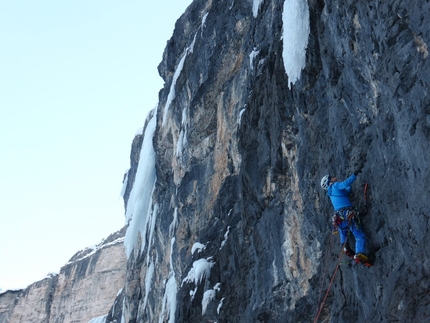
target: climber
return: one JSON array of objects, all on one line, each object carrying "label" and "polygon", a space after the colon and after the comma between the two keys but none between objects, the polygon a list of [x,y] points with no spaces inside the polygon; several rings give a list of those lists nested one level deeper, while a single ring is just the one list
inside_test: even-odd
[{"label": "climber", "polygon": [[[328,192],[326,193],[330,198],[336,214],[333,217],[333,233],[340,233],[340,242],[344,247],[344,251],[346,255],[354,259],[356,263],[361,263],[369,268],[372,264],[366,254],[366,238],[359,221],[355,215],[356,211],[352,205],[349,196],[351,193],[351,184],[355,181],[358,174],[361,173],[361,168],[352,174],[349,178],[342,182],[339,182],[336,177],[328,175],[324,176],[321,181],[321,187]],[[355,253],[350,248],[347,241],[349,230],[353,233],[356,243]]]}]

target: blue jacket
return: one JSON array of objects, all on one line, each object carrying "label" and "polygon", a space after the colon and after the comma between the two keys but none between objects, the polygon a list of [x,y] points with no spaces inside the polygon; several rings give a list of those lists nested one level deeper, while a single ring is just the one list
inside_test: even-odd
[{"label": "blue jacket", "polygon": [[333,184],[329,185],[328,189],[327,194],[330,198],[334,208],[337,211],[345,207],[352,206],[351,202],[349,198],[349,194],[351,193],[351,185],[356,179],[356,175],[352,174],[349,178],[342,182],[334,182]]}]

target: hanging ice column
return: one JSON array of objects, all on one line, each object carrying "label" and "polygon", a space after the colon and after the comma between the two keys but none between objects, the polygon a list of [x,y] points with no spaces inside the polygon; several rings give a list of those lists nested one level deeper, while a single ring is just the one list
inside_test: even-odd
[{"label": "hanging ice column", "polygon": [[287,0],[284,2],[283,15],[283,55],[284,67],[289,79],[289,89],[300,77],[301,72],[305,65],[306,51],[310,29],[309,22],[309,9],[307,0]]},{"label": "hanging ice column", "polygon": [[171,104],[176,97],[176,90],[175,88],[177,80],[179,77],[182,71],[185,61],[186,58],[188,54],[193,52],[193,50],[196,38],[197,33],[196,33],[192,42],[190,46],[186,48],[185,53],[181,59],[175,71],[169,91],[166,104],[165,105],[162,125],[164,126],[165,123],[167,118],[167,114]]},{"label": "hanging ice column", "polygon": [[253,15],[255,19],[258,16],[258,12],[260,7],[264,0],[253,0]]},{"label": "hanging ice column", "polygon": [[[145,131],[141,150],[134,184],[127,203],[126,216],[126,222],[130,224],[126,232],[124,241],[127,257],[129,257],[139,234],[144,237],[148,228],[148,220],[151,216],[152,208],[152,194],[156,180],[155,163],[155,154],[153,146],[153,140],[156,124],[156,114],[155,112],[148,123]],[[144,247],[145,239],[142,239],[142,251]]]}]

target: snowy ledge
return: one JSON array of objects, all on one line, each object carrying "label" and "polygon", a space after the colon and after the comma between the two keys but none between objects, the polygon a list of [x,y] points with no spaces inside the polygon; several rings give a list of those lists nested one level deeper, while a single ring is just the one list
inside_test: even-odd
[{"label": "snowy ledge", "polygon": [[[79,252],[74,256],[73,255],[72,259],[63,266],[64,267],[92,256],[98,251],[111,246],[118,244],[122,244],[124,241],[124,237],[121,237],[111,242],[104,244],[102,243],[93,247],[88,247],[83,250]],[[84,254],[81,256],[79,255]]]}]

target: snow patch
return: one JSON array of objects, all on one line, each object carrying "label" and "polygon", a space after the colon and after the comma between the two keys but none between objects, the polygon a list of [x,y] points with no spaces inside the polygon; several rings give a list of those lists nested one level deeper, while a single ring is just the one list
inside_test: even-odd
[{"label": "snow patch", "polygon": [[218,315],[220,312],[220,310],[223,304],[223,302],[225,298],[226,297],[222,298],[218,306],[217,311]]},{"label": "snow patch", "polygon": [[229,225],[227,228],[226,234],[225,232],[224,236],[224,240],[221,243],[221,245],[219,249],[221,250],[225,245],[227,241],[229,233],[230,227]]},{"label": "snow patch", "polygon": [[[176,300],[177,286],[176,281],[174,276],[171,276],[167,282],[166,284],[166,288],[165,293],[163,299],[163,307],[162,311],[165,311],[165,307],[167,304],[167,309],[168,307],[167,313],[169,317],[169,323],[173,323],[175,322]],[[164,322],[164,316],[163,314],[160,318],[159,322],[162,323]]]},{"label": "snow patch", "polygon": [[175,238],[171,238],[170,261],[170,269],[169,278],[166,283],[165,288],[165,292],[163,297],[161,314],[159,318],[159,323],[165,322],[164,317],[166,313],[169,317],[168,323],[175,323],[175,313],[177,304],[176,299],[177,292],[178,288],[175,277],[175,273],[173,265],[173,260],[172,256],[173,252],[173,247],[175,242]]},{"label": "snow patch", "polygon": [[175,208],[173,214],[173,219],[169,227],[169,236],[173,237],[176,230],[178,226],[178,219],[177,212],[177,208]]},{"label": "snow patch", "polygon": [[203,296],[202,303],[202,315],[205,315],[208,304],[214,299],[216,295],[215,290],[211,289],[210,289],[206,291],[205,291]]},{"label": "snow patch", "polygon": [[205,250],[206,245],[203,244],[199,242],[195,242],[197,243],[194,243],[193,248],[192,246],[191,254],[194,255],[195,251],[201,252],[204,248]]},{"label": "snow patch", "polygon": [[300,77],[301,71],[305,66],[306,50],[310,31],[309,16],[309,8],[306,0],[286,0],[284,3],[282,18],[283,22],[283,55],[284,67],[289,79],[289,87],[291,90],[291,84],[294,84]]},{"label": "snow patch", "polygon": [[103,315],[105,316],[101,316],[90,320],[88,323],[105,323],[106,321],[106,319],[107,315]]},{"label": "snow patch", "polygon": [[[153,245],[154,241],[154,233],[156,221],[156,217],[158,213],[158,204],[155,204],[154,207],[153,212],[150,213],[149,218],[150,227],[149,228],[149,237],[148,241],[149,243],[147,255],[148,260],[149,262],[150,251],[150,247]],[[145,243],[143,240],[141,248],[141,252],[143,252],[145,247]],[[145,231],[144,229],[143,234],[145,234],[146,230]],[[147,225],[148,224],[145,224],[145,228]],[[152,202],[152,197],[151,200]]]},{"label": "snow patch", "polygon": [[[74,256],[73,260],[66,263],[64,266],[66,266],[82,260],[92,256],[97,252],[102,249],[112,246],[116,244],[123,243],[125,238],[121,237],[109,243],[104,244],[104,239],[100,244],[88,247],[81,251],[79,252],[83,254],[83,256],[79,257],[78,258],[79,255]],[[51,273],[48,275],[53,276],[51,275],[55,276],[59,274],[56,273]],[[87,253],[86,252],[88,251],[91,250],[91,252]]]},{"label": "snow patch", "polygon": [[126,309],[125,306],[125,298],[123,299],[122,310],[121,323],[125,323],[125,319],[124,314]]},{"label": "snow patch", "polygon": [[184,107],[183,112],[182,110],[181,128],[179,137],[177,142],[176,151],[176,155],[177,157],[181,157],[184,149],[187,145],[188,119],[187,111],[187,107]]},{"label": "snow patch", "polygon": [[187,130],[181,129],[177,144],[176,151],[176,156],[181,158],[183,150],[187,143],[187,138],[186,140],[187,134]]},{"label": "snow patch", "polygon": [[151,290],[152,282],[155,270],[155,268],[153,262],[151,262],[147,268],[145,280],[145,293],[143,305],[143,308],[146,308],[148,297]]},{"label": "snow patch", "polygon": [[204,29],[206,26],[206,21],[208,14],[207,12],[203,17],[202,19],[201,30],[201,37],[203,34]]},{"label": "snow patch", "polygon": [[59,275],[59,273],[57,272],[51,272],[46,276],[44,276],[46,277],[42,279],[52,279]]},{"label": "snow patch", "polygon": [[239,113],[238,119],[237,122],[239,126],[241,123],[242,116],[243,114],[246,110],[246,108],[242,108]]},{"label": "snow patch", "polygon": [[203,258],[193,262],[193,266],[192,267],[185,278],[183,279],[182,284],[185,282],[193,282],[196,286],[201,282],[203,278],[207,279],[210,275],[210,271],[214,264],[213,262],[208,261],[208,259]]},{"label": "snow patch", "polygon": [[144,134],[143,133],[143,129],[145,128],[141,127],[137,129],[136,128],[135,135],[136,136]]},{"label": "snow patch", "polygon": [[196,39],[196,33],[190,46],[186,48],[185,53],[182,57],[175,71],[172,81],[164,110],[162,126],[163,125],[164,127],[167,116],[168,111],[173,101],[176,97],[176,92],[175,88],[177,80],[179,77],[182,71],[184,64],[186,58],[189,53],[193,53],[193,50]]},{"label": "snow patch", "polygon": [[[217,283],[213,288],[206,291],[205,292],[203,296],[202,303],[202,314],[203,316],[206,312],[207,307],[211,300],[215,299],[216,293],[220,291],[220,283]],[[218,309],[219,309],[220,305],[219,304]],[[218,314],[219,314],[219,310],[218,310]]]},{"label": "snow patch", "polygon": [[163,121],[162,125],[164,126],[167,116],[168,111],[172,102],[176,97],[176,92],[175,87],[177,80],[179,77],[183,68],[184,63],[188,53],[186,52],[181,59],[175,71],[172,82],[167,99],[166,105],[165,105],[163,117]]},{"label": "snow patch", "polygon": [[188,53],[193,53],[195,43],[197,34],[197,32],[194,36],[193,40],[191,44],[186,50]]},{"label": "snow patch", "polygon": [[260,7],[264,0],[253,0],[253,7],[252,9],[254,18],[256,18],[258,16],[258,12]]},{"label": "snow patch", "polygon": [[251,70],[255,69],[253,67],[253,62],[255,58],[260,52],[260,50],[256,50],[256,48],[254,48],[252,52],[251,52],[249,56],[250,60],[250,68]]},{"label": "snow patch", "polygon": [[213,288],[216,292],[218,292],[222,289],[220,287],[221,283],[217,283]]}]

